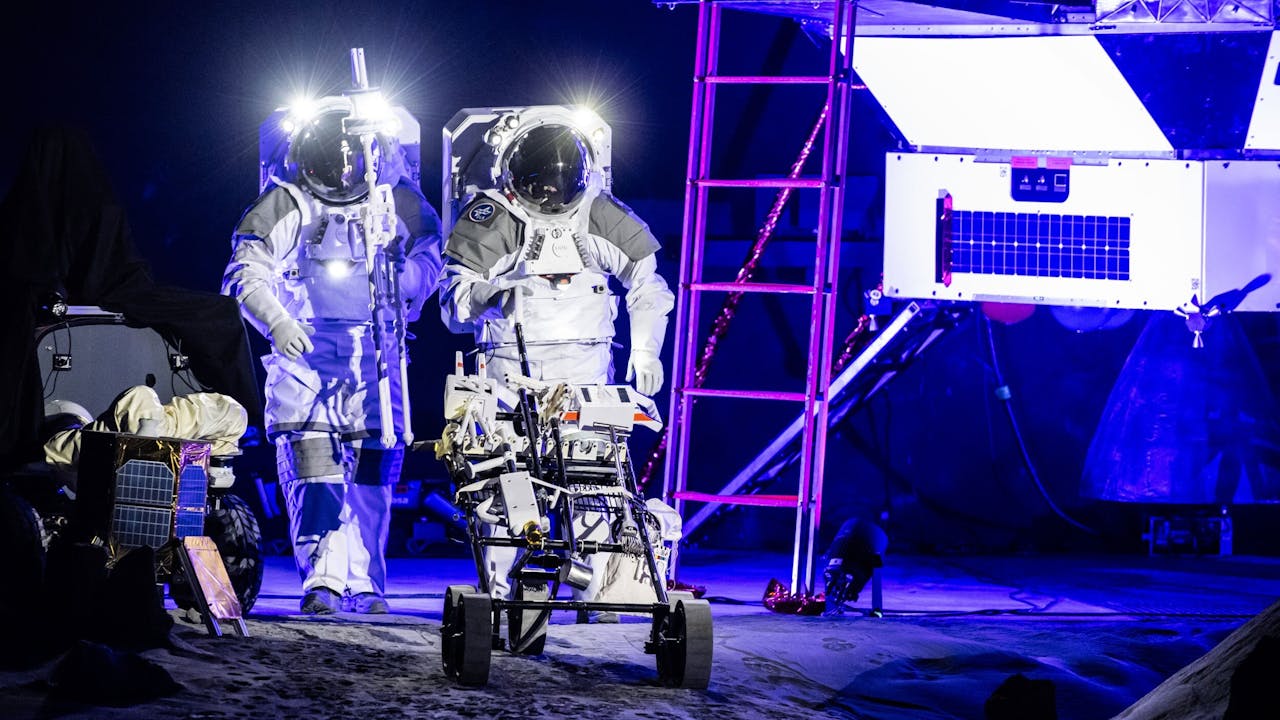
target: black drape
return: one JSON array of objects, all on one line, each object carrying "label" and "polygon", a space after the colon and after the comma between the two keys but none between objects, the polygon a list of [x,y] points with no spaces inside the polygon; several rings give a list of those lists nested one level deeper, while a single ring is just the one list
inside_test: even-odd
[{"label": "black drape", "polygon": [[261,426],[261,403],[249,344],[236,301],[217,294],[155,284],[146,262],[138,256],[125,213],[113,194],[105,169],[84,132],[70,127],[47,127],[36,130],[14,184],[0,205],[0,270],[3,274],[0,342],[0,468],[40,458],[37,432],[43,411],[42,393],[35,350],[36,308],[50,292],[60,292],[70,305],[95,305],[124,315],[128,321],[154,328],[189,356],[195,377],[210,390],[232,396],[248,409],[251,425]]}]

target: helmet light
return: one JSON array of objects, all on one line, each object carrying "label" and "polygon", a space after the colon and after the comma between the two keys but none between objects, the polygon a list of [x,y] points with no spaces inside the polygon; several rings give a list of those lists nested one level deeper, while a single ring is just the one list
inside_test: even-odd
[{"label": "helmet light", "polygon": [[584,107],[578,107],[573,114],[573,120],[577,128],[585,130],[586,128],[598,125],[598,116],[592,108]]}]

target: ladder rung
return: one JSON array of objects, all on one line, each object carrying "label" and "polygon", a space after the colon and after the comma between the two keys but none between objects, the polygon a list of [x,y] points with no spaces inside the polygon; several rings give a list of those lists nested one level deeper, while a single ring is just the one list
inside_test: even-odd
[{"label": "ladder rung", "polygon": [[824,180],[817,178],[780,178],[728,179],[713,179],[709,178],[696,180],[693,182],[706,187],[735,188],[821,188],[825,186]]},{"label": "ladder rung", "polygon": [[815,290],[811,285],[773,283],[708,282],[699,282],[686,285],[690,290],[699,291],[720,291],[734,293],[744,293],[748,292],[771,293],[814,294]]},{"label": "ladder rung", "polygon": [[831,78],[824,76],[736,76],[716,75],[703,78],[705,82],[719,84],[816,84],[825,85],[831,83]]},{"label": "ladder rung", "polygon": [[732,390],[697,388],[685,388],[682,392],[689,396],[700,397],[715,397],[749,399],[804,401],[807,397],[804,393],[775,391],[751,390]]},{"label": "ladder rung", "polygon": [[763,495],[759,494],[747,495],[725,495],[685,491],[674,493],[674,497],[681,500],[736,505],[745,505],[779,507],[795,507],[798,502],[798,495]]}]

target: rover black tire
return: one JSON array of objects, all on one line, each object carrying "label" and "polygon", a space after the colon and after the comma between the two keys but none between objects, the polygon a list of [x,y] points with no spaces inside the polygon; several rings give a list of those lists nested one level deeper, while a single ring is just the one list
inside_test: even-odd
[{"label": "rover black tire", "polygon": [[[35,591],[43,586],[45,562],[45,551],[40,518],[29,502],[6,487],[0,487],[0,556],[5,559],[6,586],[19,591],[10,594],[14,597],[32,597],[26,593]],[[0,608],[6,603],[0,600]]]},{"label": "rover black tire", "polygon": [[492,602],[488,595],[478,593],[456,594],[449,592],[446,597],[446,615],[442,627],[442,647],[443,663],[446,674],[465,686],[478,687],[487,684],[490,669],[493,639],[493,615]]},{"label": "rover black tire", "polygon": [[694,689],[704,689],[708,687],[712,667],[713,641],[712,618],[709,605],[706,600],[686,600],[681,598],[676,600],[673,609],[660,623],[656,656],[659,679],[667,686]]}]

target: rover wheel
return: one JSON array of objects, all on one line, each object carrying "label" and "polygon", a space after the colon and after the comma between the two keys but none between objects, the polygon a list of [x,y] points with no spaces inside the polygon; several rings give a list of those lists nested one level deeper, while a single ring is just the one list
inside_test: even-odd
[{"label": "rover wheel", "polygon": [[451,620],[453,612],[459,602],[462,595],[467,594],[472,594],[477,592],[476,586],[459,584],[448,586],[445,593],[442,611],[442,624],[448,624]]},{"label": "rover wheel", "polygon": [[38,593],[43,586],[45,551],[40,517],[25,499],[6,488],[0,486],[0,552],[5,559],[7,586],[18,590],[14,597],[22,597],[27,593]]},{"label": "rover wheel", "polygon": [[456,654],[454,646],[460,636],[459,626],[457,621],[459,604],[463,595],[476,593],[476,587],[469,585],[449,585],[446,590],[442,610],[442,621],[441,625],[442,641],[442,656],[444,672],[451,677],[456,677],[453,661]]},{"label": "rover wheel", "polygon": [[455,594],[451,591],[460,586],[452,586],[446,598],[446,618],[442,626],[442,653],[445,672],[461,684],[469,686],[481,686],[487,683],[492,650],[492,631],[493,625],[492,602],[488,595],[476,593]]},{"label": "rover wheel", "polygon": [[696,689],[705,689],[709,684],[713,646],[712,620],[709,604],[704,600],[688,600],[681,598],[676,600],[672,611],[661,621],[656,656],[659,679],[668,686]]}]

